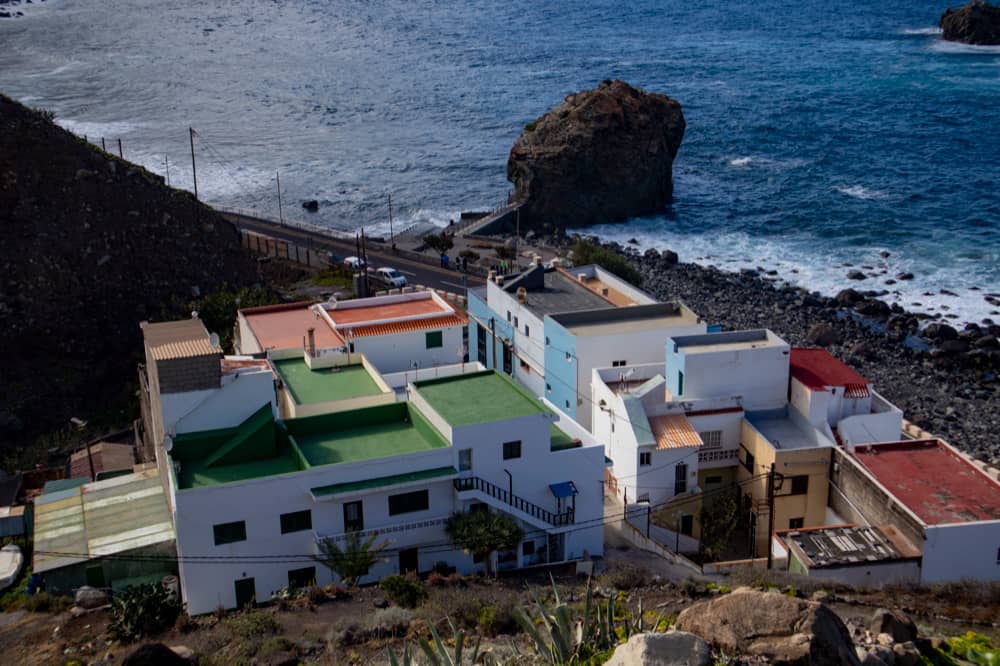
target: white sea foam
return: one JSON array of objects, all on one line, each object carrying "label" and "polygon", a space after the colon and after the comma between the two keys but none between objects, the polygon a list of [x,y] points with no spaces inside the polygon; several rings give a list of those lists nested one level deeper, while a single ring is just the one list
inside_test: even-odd
[{"label": "white sea foam", "polygon": [[930,45],[930,49],[937,52],[951,54],[992,55],[1000,55],[1000,45],[982,45],[968,44],[941,39],[935,41]]},{"label": "white sea foam", "polygon": [[884,199],[888,198],[888,193],[880,190],[870,189],[860,185],[838,185],[833,188],[837,191],[851,197],[864,200],[871,200]]},{"label": "white sea foam", "polygon": [[750,163],[754,161],[754,157],[737,157],[729,160],[729,165],[737,167],[744,167],[750,165]]},{"label": "white sea foam", "polygon": [[938,27],[925,27],[923,28],[911,28],[900,30],[901,34],[910,35],[937,35],[941,33],[941,29]]},{"label": "white sea foam", "polygon": [[81,120],[70,118],[61,118],[57,116],[55,120],[56,124],[79,136],[86,136],[99,144],[101,136],[109,140],[127,135],[143,125],[142,124],[122,121],[101,122]]}]

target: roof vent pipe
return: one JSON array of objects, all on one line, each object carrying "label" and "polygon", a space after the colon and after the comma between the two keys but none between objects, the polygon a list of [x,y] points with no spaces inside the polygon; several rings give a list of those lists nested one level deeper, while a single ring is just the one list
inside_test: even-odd
[{"label": "roof vent pipe", "polygon": [[496,277],[496,271],[492,269],[490,269],[487,276],[487,280],[491,282],[494,282]]},{"label": "roof vent pipe", "polygon": [[525,304],[527,299],[527,291],[525,287],[519,287],[517,290],[517,299],[520,304]]},{"label": "roof vent pipe", "polygon": [[504,276],[500,275],[495,276],[495,281],[498,286],[503,286],[504,282]]},{"label": "roof vent pipe", "polygon": [[315,328],[311,327],[307,330],[308,338],[308,352],[310,356],[314,357],[316,352],[315,341]]},{"label": "roof vent pipe", "polygon": [[541,255],[536,253],[533,258],[533,264],[536,266],[541,266],[542,264],[542,259]]}]

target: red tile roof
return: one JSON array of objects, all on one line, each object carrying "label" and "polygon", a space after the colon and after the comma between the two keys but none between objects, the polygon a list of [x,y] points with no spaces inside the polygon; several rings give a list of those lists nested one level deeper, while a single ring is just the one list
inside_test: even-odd
[{"label": "red tile roof", "polygon": [[[345,307],[328,309],[327,313],[339,328],[358,322],[373,322],[381,320],[409,317],[420,315],[437,314],[441,315],[452,314],[453,310],[444,307],[431,297],[423,299],[413,300],[394,303],[374,305],[359,307]],[[351,302],[347,301],[342,305],[349,306]]]},{"label": "red tile roof", "polygon": [[823,349],[805,348],[792,348],[790,356],[790,375],[812,390],[823,390],[827,387],[846,387],[846,397],[864,397],[868,395],[868,380]]},{"label": "red tile roof", "polygon": [[468,321],[463,315],[455,314],[450,316],[428,318],[407,320],[382,324],[363,325],[351,328],[346,326],[340,330],[346,335],[355,338],[394,334],[429,329],[440,329],[455,326],[464,326]]},{"label": "red tile roof", "polygon": [[889,491],[928,525],[968,522],[1000,519],[1000,485],[974,467],[971,463],[937,440],[921,440],[856,447],[853,455]]},{"label": "red tile roof", "polygon": [[345,343],[322,317],[318,317],[310,309],[310,303],[300,303],[244,309],[240,311],[243,315],[262,349],[301,348],[309,328],[313,328],[317,348],[341,347]]}]

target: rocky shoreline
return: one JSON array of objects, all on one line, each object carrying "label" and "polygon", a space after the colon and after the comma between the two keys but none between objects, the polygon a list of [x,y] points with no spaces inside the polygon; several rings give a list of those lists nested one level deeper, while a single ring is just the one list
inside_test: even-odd
[{"label": "rocky shoreline", "polygon": [[[873,382],[878,392],[903,410],[907,419],[979,459],[996,466],[1000,463],[1000,346],[998,323],[967,324],[963,331],[936,322],[920,328],[927,315],[906,312],[900,305],[889,305],[875,297],[877,293],[845,289],[833,298],[799,287],[782,284],[775,271],[746,270],[736,273],[680,261],[676,252],[649,250],[641,254],[636,248],[615,243],[601,243],[627,257],[644,276],[643,288],[659,300],[681,300],[712,324],[721,324],[727,329],[770,328],[796,346],[823,346]],[[544,244],[565,251],[571,246],[572,239],[546,238]]]}]

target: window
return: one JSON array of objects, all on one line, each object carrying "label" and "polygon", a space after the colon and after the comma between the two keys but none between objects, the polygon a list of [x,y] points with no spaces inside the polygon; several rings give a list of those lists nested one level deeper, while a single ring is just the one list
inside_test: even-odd
[{"label": "window", "polygon": [[524,327],[524,332],[526,336],[530,336],[530,329],[528,325],[526,323]]},{"label": "window", "polygon": [[518,328],[519,324],[518,318],[519,317],[515,316],[513,318],[513,326],[515,330]]},{"label": "window", "polygon": [[513,356],[511,348],[509,345],[503,344],[503,370],[505,374],[512,375],[513,373],[512,356]]},{"label": "window", "polygon": [[675,484],[674,482],[675,495],[686,492],[687,478],[687,470],[688,468],[686,464],[677,464],[675,467]]},{"label": "window", "polygon": [[712,431],[700,432],[699,435],[703,442],[705,448],[710,449],[721,448],[722,442],[722,431],[719,430]]},{"label": "window", "polygon": [[522,545],[522,554],[525,556],[533,555],[535,552],[535,541],[525,541]]},{"label": "window", "polygon": [[459,449],[459,471],[469,471],[472,467],[472,448]]},{"label": "window", "polygon": [[612,362],[612,367],[622,367],[626,365],[627,364],[626,360],[616,360]]},{"label": "window", "polygon": [[289,590],[301,589],[310,587],[316,584],[316,572],[315,567],[307,567],[288,571],[288,586]]},{"label": "window", "polygon": [[804,517],[798,517],[796,518],[791,518],[789,521],[789,529],[802,529],[804,526]]},{"label": "window", "polygon": [[566,400],[565,401],[565,407],[566,409],[570,409],[570,403],[568,399]]},{"label": "window", "polygon": [[431,331],[426,333],[425,338],[426,349],[439,348],[443,347],[443,335],[442,331]]},{"label": "window", "polygon": [[485,366],[487,366],[487,344],[486,329],[480,325],[476,325],[477,333],[477,353],[478,361]]},{"label": "window", "polygon": [[677,390],[678,395],[683,395],[684,389],[684,375],[682,371],[678,371],[678,392]]},{"label": "window", "polygon": [[551,384],[547,383],[546,384],[546,392],[551,394],[552,390]]},{"label": "window", "polygon": [[218,524],[213,526],[215,545],[221,545],[238,542],[246,540],[246,530],[245,521],[239,521],[230,523]]},{"label": "window", "polygon": [[364,529],[363,510],[363,505],[361,500],[348,502],[343,505],[344,523],[344,528],[346,532],[353,531],[360,531]]},{"label": "window", "polygon": [[389,496],[388,500],[390,516],[427,510],[429,507],[429,494],[428,490],[422,490],[402,494]]},{"label": "window", "polygon": [[348,347],[349,354],[350,353],[354,353],[355,351],[355,346],[353,342],[349,342]]},{"label": "window", "polygon": [[512,321],[512,316],[510,311],[508,310],[506,314],[507,314],[507,321],[510,322]]},{"label": "window", "polygon": [[572,353],[567,351],[565,354],[565,356],[567,363],[572,363]]},{"label": "window", "polygon": [[503,442],[503,459],[505,460],[519,458],[521,457],[521,440],[515,441]]},{"label": "window", "polygon": [[754,456],[747,450],[743,448],[744,454],[744,466],[746,470],[753,474],[754,470]]},{"label": "window", "polygon": [[644,493],[640,493],[637,498],[637,503],[650,503],[650,496],[648,492]]},{"label": "window", "polygon": [[651,465],[651,452],[640,452],[639,457],[639,466],[647,466]]},{"label": "window", "polygon": [[998,548],[997,553],[997,564],[1000,565],[1000,548]]},{"label": "window", "polygon": [[714,476],[710,476],[706,477],[705,481],[706,485],[713,485],[722,483],[722,475],[716,475]]},{"label": "window", "polygon": [[525,374],[530,374],[531,370],[529,364],[524,360],[519,358],[519,363],[521,371]]},{"label": "window", "polygon": [[545,336],[545,346],[550,346],[550,338],[547,336]]},{"label": "window", "polygon": [[800,495],[807,494],[808,490],[808,482],[809,478],[808,475],[800,475],[791,477],[791,488],[790,495]]},{"label": "window", "polygon": [[312,529],[311,520],[311,510],[305,510],[296,512],[283,514],[280,515],[280,523],[281,533],[284,534]]},{"label": "window", "polygon": [[690,515],[682,515],[680,523],[680,533],[687,536],[692,536],[693,532],[693,522],[694,516],[689,514]]}]

